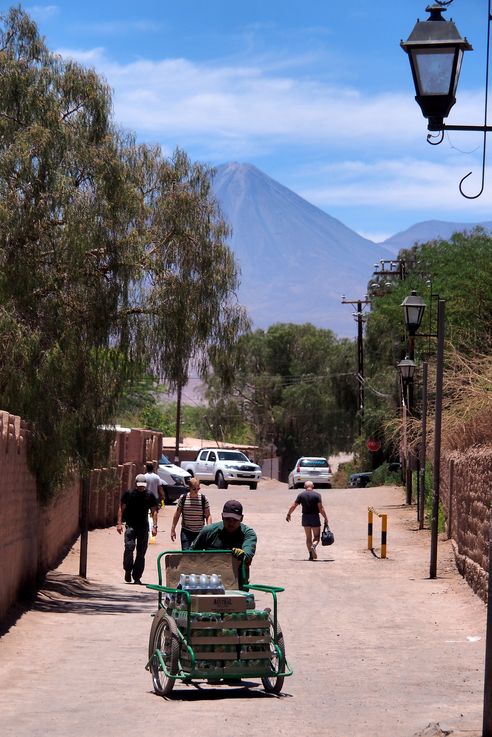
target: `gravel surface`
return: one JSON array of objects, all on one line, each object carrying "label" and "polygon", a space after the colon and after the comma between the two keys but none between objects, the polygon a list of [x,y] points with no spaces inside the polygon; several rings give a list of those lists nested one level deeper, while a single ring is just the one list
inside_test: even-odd
[{"label": "gravel surface", "polygon": [[[150,676],[144,669],[155,594],[143,587],[124,584],[121,563],[123,541],[114,528],[94,531],[89,534],[88,580],[78,579],[78,544],[72,549],[59,568],[48,576],[33,606],[17,620],[0,640],[0,705],[2,737],[117,737],[145,733],[149,734],[251,737],[259,735],[326,737],[414,737],[429,734],[479,737],[482,718],[485,607],[464,582],[453,565],[450,543],[439,541],[438,579],[429,580],[429,531],[418,531],[414,508],[404,507],[402,489],[388,488],[321,491],[336,539],[334,546],[318,549],[319,560],[308,562],[298,508],[289,525],[284,516],[296,493],[277,482],[263,481],[256,492],[240,486],[218,491],[213,485],[206,490],[216,520],[226,499],[237,498],[244,504],[245,522],[257,530],[259,543],[251,574],[251,582],[277,584],[287,589],[279,597],[279,615],[293,676],[286,679],[281,697],[265,694],[259,681],[248,681],[249,687],[176,685],[171,698],[162,699],[152,693]],[[388,514],[388,558],[383,561],[367,550],[367,506]],[[159,551],[175,547],[168,538],[174,506],[160,513],[157,544],[149,546],[144,582],[156,582],[155,559]],[[375,517],[375,545],[379,537],[379,520]]]}]

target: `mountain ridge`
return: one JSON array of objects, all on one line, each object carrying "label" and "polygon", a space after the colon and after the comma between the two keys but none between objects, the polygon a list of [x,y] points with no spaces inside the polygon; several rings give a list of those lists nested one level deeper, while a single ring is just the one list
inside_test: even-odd
[{"label": "mountain ridge", "polygon": [[[379,243],[367,239],[272,178],[252,164],[229,162],[217,167],[213,183],[213,190],[225,218],[232,226],[232,234],[228,240],[241,268],[240,302],[249,310],[255,328],[265,328],[276,322],[312,323],[318,327],[329,328],[338,336],[352,336],[356,333],[351,311],[341,304],[342,293],[355,300],[364,298],[376,263],[383,259],[394,259],[400,249],[438,238],[448,239],[454,232],[473,229],[477,224],[432,220],[419,222]],[[482,227],[492,231],[492,222],[482,222]]]}]

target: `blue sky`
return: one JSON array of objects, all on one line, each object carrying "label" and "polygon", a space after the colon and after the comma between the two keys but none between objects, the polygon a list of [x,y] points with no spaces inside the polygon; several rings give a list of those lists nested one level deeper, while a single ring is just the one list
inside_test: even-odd
[{"label": "blue sky", "polygon": [[[468,201],[458,193],[458,181],[472,169],[466,191],[479,191],[481,139],[477,134],[450,133],[439,147],[426,143],[426,122],[414,100],[409,64],[398,43],[409,35],[417,18],[426,19],[425,0],[259,0],[122,0],[86,1],[61,0],[51,3],[22,5],[37,22],[49,48],[95,68],[112,86],[115,117],[121,127],[135,131],[140,141],[158,142],[168,154],[177,146],[184,148],[192,158],[215,165],[231,161],[251,163],[358,232],[379,241],[422,220],[435,219],[469,222],[492,219],[492,172],[489,161],[485,193],[478,200]],[[475,49],[465,55],[457,102],[448,122],[477,125],[483,123],[487,0],[455,0],[448,13]]]}]

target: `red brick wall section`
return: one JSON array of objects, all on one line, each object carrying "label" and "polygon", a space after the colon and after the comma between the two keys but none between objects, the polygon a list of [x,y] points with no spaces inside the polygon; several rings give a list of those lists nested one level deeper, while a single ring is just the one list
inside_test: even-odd
[{"label": "red brick wall section", "polygon": [[[2,573],[0,577],[0,622],[24,590],[32,588],[45,573],[59,563],[78,536],[81,492],[80,479],[74,478],[46,508],[38,504],[35,478],[28,469],[26,449],[29,426],[19,418],[0,410],[0,496],[2,508],[0,519],[0,559],[2,563]],[[162,434],[144,430],[132,430],[131,433],[118,433],[115,443],[115,452],[124,461],[112,468],[93,470],[90,481],[89,529],[112,526],[116,523],[118,506],[122,493],[133,486],[136,474],[143,470],[145,461],[159,459],[162,440]]]},{"label": "red brick wall section", "polygon": [[41,577],[49,570],[57,566],[78,537],[79,531],[80,481],[76,476],[64,489],[59,492],[48,506],[39,509],[39,532],[38,573]]},{"label": "red brick wall section", "polygon": [[440,495],[447,519],[447,536],[452,538],[457,567],[475,592],[483,599],[487,599],[488,560],[490,525],[492,478],[492,446],[476,446],[466,450],[449,452],[441,460],[441,484]]},{"label": "red brick wall section", "polygon": [[2,563],[2,572],[0,578],[0,621],[5,614],[8,608],[16,599],[22,589],[33,584],[36,580],[38,568],[38,511],[35,479],[28,469],[26,458],[26,444],[27,426],[20,419],[0,410],[0,495],[2,511],[0,518],[0,559]]},{"label": "red brick wall section", "polygon": [[162,446],[162,433],[155,432],[151,430],[137,429],[131,429],[130,433],[126,433],[126,451],[124,461],[134,463],[136,467],[136,473],[140,473],[145,472],[145,463],[148,461],[156,461],[160,458]]}]

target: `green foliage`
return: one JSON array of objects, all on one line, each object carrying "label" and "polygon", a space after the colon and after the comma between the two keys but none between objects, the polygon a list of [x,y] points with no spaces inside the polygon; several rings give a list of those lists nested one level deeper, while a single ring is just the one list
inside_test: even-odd
[{"label": "green foliage", "polygon": [[[109,437],[97,429],[112,422],[118,413],[136,411],[138,394],[149,373],[177,387],[185,384],[191,358],[205,359],[207,350],[229,350],[248,323],[243,310],[236,304],[237,270],[232,254],[223,241],[228,231],[210,191],[212,169],[193,162],[180,150],[168,161],[157,147],[137,145],[133,135],[119,132],[112,121],[110,89],[93,71],[49,53],[34,24],[19,6],[0,16],[0,95],[3,103],[0,120],[0,330],[3,358],[0,367],[0,399],[2,407],[32,422],[30,459],[43,498],[47,498],[73,468],[84,473],[107,458]],[[147,422],[160,422],[160,418],[148,416]]]},{"label": "green foliage", "polygon": [[[445,356],[448,372],[444,389],[444,403],[446,413],[458,407],[457,400],[466,396],[467,386],[476,386],[477,378],[473,376],[473,368],[465,368],[463,361],[468,360],[471,354],[490,352],[491,339],[492,281],[492,239],[479,227],[468,233],[456,233],[448,241],[437,240],[400,252],[399,257],[407,263],[407,278],[403,281],[395,281],[391,289],[373,288],[371,299],[372,309],[367,322],[365,347],[366,381],[366,403],[364,423],[365,436],[381,440],[386,458],[395,455],[399,438],[398,418],[401,404],[397,377],[396,366],[409,350],[403,322],[402,302],[413,288],[422,297],[427,305],[420,333],[435,336],[437,329],[437,296],[446,300],[446,320],[445,335],[447,342]],[[417,337],[414,342],[414,354],[417,365],[426,359],[429,363],[429,417],[431,416],[434,398],[432,380],[434,373],[432,365],[435,360],[436,342],[434,337]],[[452,442],[463,433],[462,420],[470,403],[466,398],[453,423],[444,423],[444,434],[453,435]],[[418,415],[420,408],[420,376],[417,371],[414,388],[414,409]],[[486,403],[479,398],[476,391],[472,399],[478,414]],[[468,378],[460,383],[457,375],[465,372]],[[409,426],[410,437],[417,429]],[[481,424],[485,427],[489,425],[482,417]],[[451,342],[457,352],[449,351]]]},{"label": "green foliage", "polygon": [[384,463],[373,471],[370,482],[368,485],[372,487],[386,485],[402,485],[402,478],[400,472],[390,472],[388,463]]},{"label": "green foliage", "polygon": [[[235,354],[213,363],[214,374],[208,376],[208,395],[211,415],[229,414],[237,425],[247,424],[252,428],[256,442],[266,450],[274,443],[284,462],[284,471],[293,464],[299,455],[324,455],[350,447],[353,436],[355,385],[353,374],[354,346],[346,339],[338,340],[331,331],[316,328],[312,325],[276,324],[265,331],[258,330],[243,337]],[[224,370],[234,377],[229,392],[223,378]]]}]

